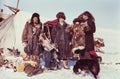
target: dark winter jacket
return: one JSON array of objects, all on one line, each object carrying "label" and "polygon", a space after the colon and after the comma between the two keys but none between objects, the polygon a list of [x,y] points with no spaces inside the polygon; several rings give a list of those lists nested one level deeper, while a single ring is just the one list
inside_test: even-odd
[{"label": "dark winter jacket", "polygon": [[94,37],[93,32],[94,34],[96,30],[95,23],[90,20],[87,20],[88,28],[84,28],[85,36],[85,48],[87,52],[94,50]]},{"label": "dark winter jacket", "polygon": [[54,43],[55,43],[59,50],[59,58],[62,59],[66,59],[71,56],[70,47],[69,43],[70,41],[69,37],[69,33],[65,31],[66,29],[67,26],[68,28],[68,24],[64,23],[62,26],[60,23],[58,23],[53,27],[52,34],[52,38]]}]

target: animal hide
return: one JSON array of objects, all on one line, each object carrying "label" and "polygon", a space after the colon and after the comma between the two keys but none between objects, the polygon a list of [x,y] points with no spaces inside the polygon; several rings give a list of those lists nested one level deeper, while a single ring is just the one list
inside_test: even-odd
[{"label": "animal hide", "polygon": [[43,46],[45,50],[52,51],[50,50],[55,49],[57,52],[58,50],[55,45],[56,44],[51,43],[49,39],[46,37],[45,33],[41,33],[43,34],[40,34],[39,40],[42,45]]},{"label": "animal hide", "polygon": [[39,74],[43,72],[42,68],[41,67],[37,65],[38,66],[33,66],[30,64],[26,64],[25,69],[24,70],[27,75],[27,76],[31,77],[31,76]]}]

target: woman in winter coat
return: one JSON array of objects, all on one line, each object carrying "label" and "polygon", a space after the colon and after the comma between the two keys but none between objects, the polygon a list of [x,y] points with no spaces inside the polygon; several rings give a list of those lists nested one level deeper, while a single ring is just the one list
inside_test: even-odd
[{"label": "woman in winter coat", "polygon": [[96,29],[95,24],[95,20],[91,13],[87,11],[83,12],[80,16],[77,17],[84,22],[80,23],[82,24],[86,27],[84,28],[85,38],[85,48],[86,52],[91,53],[89,52],[94,51],[94,35],[93,34],[95,33]]},{"label": "woman in winter coat", "polygon": [[63,12],[59,12],[56,16],[57,16],[57,20],[58,20],[57,24],[53,27],[52,34],[52,39],[55,44],[58,48],[59,52],[58,58],[61,60],[63,60],[63,65],[65,69],[69,69],[68,62],[69,57],[71,57],[70,45],[68,44],[70,43],[69,34],[70,33],[66,32],[66,27],[67,29],[68,25],[65,21],[66,18],[64,13]]},{"label": "woman in winter coat", "polygon": [[72,26],[67,28],[67,31],[70,32],[71,36],[72,34],[72,38],[71,45],[72,47],[73,59],[74,57],[77,58],[75,57],[79,58],[79,53],[80,55],[80,56],[84,54],[85,50],[85,37],[84,28],[85,26],[80,23],[82,22],[79,18],[75,18],[73,21],[73,25]]},{"label": "woman in winter coat", "polygon": [[31,21],[26,23],[24,30],[23,29],[22,41],[25,45],[24,51],[26,52],[28,57],[30,58],[28,59],[34,60],[38,62],[39,62],[39,55],[42,50],[42,47],[39,43],[39,36],[42,31],[42,23],[40,22],[39,15],[38,13],[33,13],[32,18],[31,16]]},{"label": "woman in winter coat", "polygon": [[73,48],[76,47],[81,47],[81,50],[85,48],[85,36],[84,29],[84,25],[79,24],[82,22],[78,19],[80,18],[75,18],[73,21],[72,31],[73,31],[72,44]]}]

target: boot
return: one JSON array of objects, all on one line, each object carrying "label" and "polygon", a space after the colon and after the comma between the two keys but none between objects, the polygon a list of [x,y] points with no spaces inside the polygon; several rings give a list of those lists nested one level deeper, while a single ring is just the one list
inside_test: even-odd
[{"label": "boot", "polygon": [[60,70],[62,68],[61,61],[57,62],[57,69]]},{"label": "boot", "polygon": [[68,65],[68,61],[67,60],[63,60],[63,65],[64,69],[70,69],[70,67]]}]

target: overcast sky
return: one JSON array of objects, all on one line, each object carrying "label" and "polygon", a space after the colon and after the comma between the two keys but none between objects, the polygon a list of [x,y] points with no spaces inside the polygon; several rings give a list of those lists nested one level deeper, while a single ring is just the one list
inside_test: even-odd
[{"label": "overcast sky", "polygon": [[[66,21],[67,22],[71,24],[74,18],[78,16],[80,14],[85,11],[88,11],[92,13],[96,20],[95,23],[96,21],[96,27],[107,28],[113,29],[117,30],[120,29],[120,0],[19,0],[19,9],[23,11],[26,11],[32,13],[37,12],[42,16],[48,18],[48,20],[52,20],[53,19],[57,17],[55,17],[58,12],[61,11],[65,13],[67,18]],[[12,5],[10,6],[16,7],[17,1],[18,0],[0,0],[0,8],[3,8],[4,10],[4,12],[10,13],[12,12],[8,10],[8,9],[3,6],[3,4]]]}]

